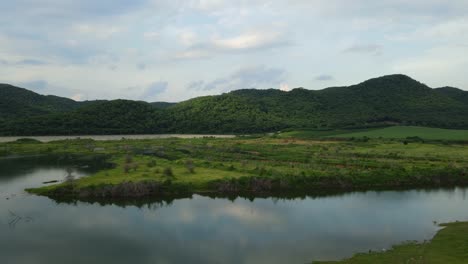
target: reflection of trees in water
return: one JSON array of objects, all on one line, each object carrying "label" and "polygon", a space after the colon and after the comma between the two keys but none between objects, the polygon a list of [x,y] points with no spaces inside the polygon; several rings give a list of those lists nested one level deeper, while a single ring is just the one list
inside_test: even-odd
[{"label": "reflection of trees in water", "polygon": [[21,222],[28,223],[33,221],[34,220],[32,217],[26,216],[21,216],[9,210],[9,212],[11,219],[8,223],[9,227],[11,228],[15,228],[17,224]]}]

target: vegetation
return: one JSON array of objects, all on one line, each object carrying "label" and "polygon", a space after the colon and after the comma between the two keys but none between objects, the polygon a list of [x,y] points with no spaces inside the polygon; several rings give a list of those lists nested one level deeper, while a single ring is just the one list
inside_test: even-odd
[{"label": "vegetation", "polygon": [[340,138],[361,138],[365,137],[372,138],[389,138],[410,139],[414,139],[418,138],[426,140],[449,140],[468,141],[468,130],[452,130],[435,128],[417,127],[402,127],[397,126],[380,129],[376,129],[365,131],[340,134],[333,135],[333,137]]},{"label": "vegetation", "polygon": [[299,130],[316,130],[372,128],[393,125],[423,126],[460,129],[468,128],[468,92],[454,88],[432,89],[404,75],[391,75],[369,80],[359,84],[347,87],[335,87],[317,91],[300,88],[288,92],[272,89],[266,90],[244,89],[216,96],[201,97],[175,104],[159,102],[149,103],[123,100],[109,101],[79,102],[57,97],[42,96],[26,90],[5,85],[0,87],[0,121],[4,121],[0,131],[1,135],[104,134],[166,133],[260,133],[290,129]]},{"label": "vegetation", "polygon": [[316,264],[366,264],[383,263],[381,264],[392,263],[435,264],[447,264],[445,263],[458,264],[467,263],[468,255],[468,226],[468,222],[458,222],[444,225],[444,229],[440,230],[430,242],[419,244],[420,243],[411,242],[393,247],[391,250],[384,252],[374,252],[362,254],[358,254],[349,259],[341,261],[329,262],[313,262]]},{"label": "vegetation", "polygon": [[105,154],[115,166],[86,178],[75,180],[72,191],[66,183],[33,190],[31,192],[53,196],[120,196],[119,190],[110,191],[115,188],[129,188],[128,183],[140,184],[124,194],[137,196],[152,195],[164,195],[200,193],[239,194],[243,193],[256,195],[292,191],[308,192],[341,191],[360,189],[379,189],[468,185],[468,148],[461,143],[441,142],[408,142],[404,145],[404,140],[382,139],[356,140],[310,140],[291,138],[278,138],[274,136],[225,139],[174,139],[102,141],[82,140],[66,140],[47,143],[27,142],[15,142],[0,144],[0,156],[49,154],[68,155],[73,154],[90,155]]},{"label": "vegetation", "polygon": [[468,130],[458,130],[407,126],[393,126],[384,128],[352,129],[344,130],[346,129],[334,130],[315,130],[295,131],[283,132],[278,134],[279,137],[284,138],[293,137],[307,139],[329,138],[333,138],[337,139],[342,138],[361,140],[368,138],[402,139],[406,139],[410,141],[438,140],[457,141],[468,141]]}]

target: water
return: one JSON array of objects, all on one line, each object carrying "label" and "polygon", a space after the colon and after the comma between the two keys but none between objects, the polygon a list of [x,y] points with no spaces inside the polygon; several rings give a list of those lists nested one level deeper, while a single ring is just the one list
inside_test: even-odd
[{"label": "water", "polygon": [[[44,181],[63,179],[67,174],[65,165],[52,162],[34,162],[30,160],[2,160],[0,164],[0,263],[254,263],[305,263],[315,260],[335,260],[350,256],[354,253],[387,248],[391,245],[410,240],[422,241],[431,238],[439,228],[432,221],[445,222],[468,219],[468,206],[465,188],[425,191],[421,190],[353,193],[325,197],[285,200],[271,198],[250,200],[239,198],[234,201],[223,199],[213,199],[196,195],[191,199],[181,199],[168,203],[149,203],[141,207],[93,204],[81,202],[74,204],[57,203],[49,198],[28,195],[21,190],[28,187],[41,186]],[[92,170],[75,169],[73,174],[78,177],[87,175]]]},{"label": "water", "polygon": [[13,137],[0,137],[0,142],[12,142],[17,140],[23,138],[35,139],[43,142],[47,142],[60,140],[73,139],[79,139],[77,138],[86,139],[91,139],[99,141],[117,140],[126,139],[150,139],[173,138],[202,138],[206,137],[215,138],[234,138],[236,135],[221,135],[199,134],[152,134],[150,135],[93,135],[71,136],[35,136]]}]

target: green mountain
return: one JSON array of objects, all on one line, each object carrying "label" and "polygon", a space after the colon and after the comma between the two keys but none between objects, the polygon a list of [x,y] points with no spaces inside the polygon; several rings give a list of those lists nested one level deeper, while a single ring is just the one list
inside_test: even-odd
[{"label": "green mountain", "polygon": [[[176,104],[159,102],[149,103],[124,100],[106,101],[96,101],[92,103],[80,103],[67,99],[55,97],[46,97],[29,92],[31,97],[41,98],[34,101],[26,100],[13,94],[11,100],[18,102],[14,107],[6,107],[5,126],[0,128],[0,134],[8,135],[51,134],[117,134],[140,133],[246,133],[275,131],[288,128],[300,129],[354,128],[396,125],[414,125],[447,128],[468,128],[468,92],[454,88],[443,88],[433,89],[404,75],[390,75],[368,80],[360,84],[344,87],[334,87],[321,90],[310,90],[298,88],[288,92],[272,89],[264,90],[248,89],[238,90],[220,95],[199,97]],[[30,110],[37,108],[49,110],[38,113]],[[0,105],[5,104],[3,95],[0,99]],[[19,114],[13,115],[14,110]]]},{"label": "green mountain", "polygon": [[80,104],[70,99],[53,96],[44,96],[25,89],[16,87],[6,84],[0,84],[0,120],[4,120],[12,118],[18,118],[30,116],[36,116],[53,113],[70,111],[79,107]]},{"label": "green mountain", "polygon": [[154,103],[150,103],[154,108],[163,109],[165,109],[172,106],[176,104],[177,103],[163,102],[152,102]]}]

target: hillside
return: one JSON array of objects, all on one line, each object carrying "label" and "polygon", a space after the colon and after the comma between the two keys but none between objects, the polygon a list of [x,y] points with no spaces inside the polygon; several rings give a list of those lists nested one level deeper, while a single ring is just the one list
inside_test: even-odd
[{"label": "hillside", "polygon": [[[243,132],[254,131],[269,131],[287,128],[351,128],[368,127],[397,124],[416,125],[451,128],[468,128],[468,103],[458,99],[460,95],[455,96],[439,90],[435,90],[404,75],[392,75],[369,80],[357,85],[346,87],[335,87],[317,91],[298,88],[288,92],[273,89],[265,90],[258,90],[252,89],[240,90],[218,96],[196,98],[185,102],[180,103],[170,109],[171,115],[177,120],[175,130],[182,130],[187,127],[191,127],[197,130],[209,128],[210,132],[225,131]],[[457,89],[465,97],[468,92]]]},{"label": "hillside", "polygon": [[345,87],[334,87],[321,90],[308,90],[300,87],[288,92],[272,89],[263,90],[251,89],[242,89],[220,95],[199,97],[176,104],[163,102],[149,103],[124,100],[86,102],[82,103],[60,97],[42,96],[26,90],[5,85],[0,87],[0,116],[6,123],[0,130],[0,134],[9,135],[85,134],[162,133],[242,133],[265,132],[289,129],[365,128],[393,125],[412,125],[445,128],[468,128],[468,92],[458,89],[449,87],[433,89],[405,75],[390,75],[368,80],[359,84]]},{"label": "hillside", "polygon": [[70,99],[53,96],[44,96],[25,89],[16,87],[6,84],[0,84],[0,120],[3,120],[13,118],[18,118],[30,116],[35,116],[59,112],[70,111],[79,107],[80,104]]}]

